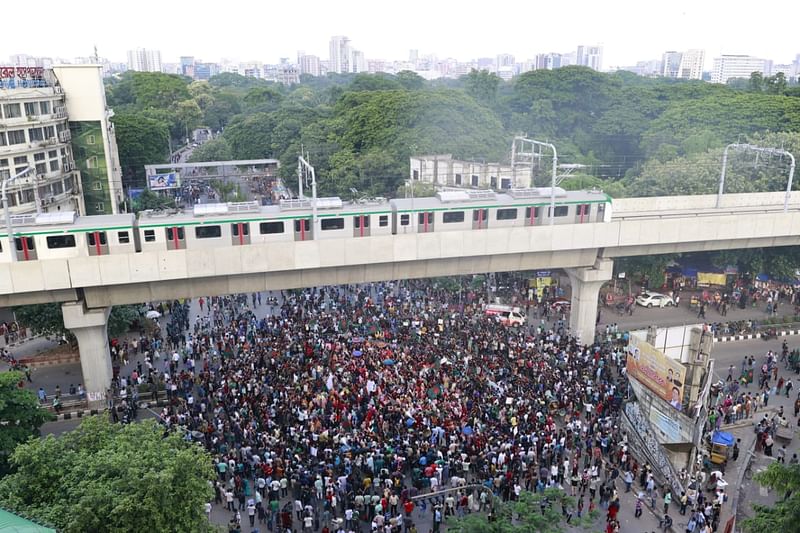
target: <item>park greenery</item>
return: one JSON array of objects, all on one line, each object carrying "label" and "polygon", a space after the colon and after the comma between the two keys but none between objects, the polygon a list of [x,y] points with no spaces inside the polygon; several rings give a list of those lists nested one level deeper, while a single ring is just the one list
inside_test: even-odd
[{"label": "park greenery", "polygon": [[18,371],[0,372],[0,475],[7,473],[9,457],[18,444],[25,442],[32,437],[38,436],[41,425],[54,418],[51,413],[41,407],[36,394],[32,391],[18,386],[26,380],[24,373]]},{"label": "park greenery", "polygon": [[[60,337],[71,339],[71,333],[64,327],[61,303],[46,303],[20,306],[14,308],[17,320],[28,327],[35,334]],[[132,325],[138,321],[143,320],[142,312],[139,306],[129,305],[113,306],[109,315],[107,329],[109,338],[116,338],[129,331]]]},{"label": "park greenery", "polygon": [[10,459],[14,471],[0,480],[0,501],[5,508],[25,514],[65,532],[158,531],[211,531],[202,506],[213,498],[212,482],[214,475],[210,458],[202,447],[188,442],[175,432],[166,432],[154,419],[128,425],[111,424],[106,417],[94,416],[83,420],[78,428],[59,436],[30,440],[16,447]]}]

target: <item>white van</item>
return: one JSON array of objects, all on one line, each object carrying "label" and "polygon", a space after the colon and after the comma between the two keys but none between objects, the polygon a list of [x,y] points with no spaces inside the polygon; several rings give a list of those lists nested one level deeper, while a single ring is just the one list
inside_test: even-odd
[{"label": "white van", "polygon": [[519,307],[515,307],[504,305],[490,304],[485,307],[485,314],[488,316],[493,317],[500,322],[512,326],[521,326],[525,324],[526,318],[524,314]]}]

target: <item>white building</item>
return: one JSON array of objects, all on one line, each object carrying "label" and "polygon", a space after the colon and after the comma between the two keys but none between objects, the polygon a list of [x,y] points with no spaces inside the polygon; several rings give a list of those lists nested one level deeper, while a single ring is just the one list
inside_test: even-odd
[{"label": "white building", "polygon": [[335,36],[331,38],[329,46],[329,72],[342,73],[347,73],[351,71],[350,65],[351,55],[350,40],[345,36]]},{"label": "white building", "polygon": [[683,53],[675,51],[667,51],[662,54],[661,72],[661,76],[671,78],[677,78],[681,63]]},{"label": "white building", "polygon": [[749,79],[752,72],[759,72],[765,75],[770,75],[770,62],[766,60],[746,55],[723,55],[715,59],[714,57],[711,78],[711,83],[727,83],[728,80],[734,78],[742,78]]},{"label": "white building", "polygon": [[308,55],[304,54],[299,56],[298,63],[300,74],[306,74],[314,76],[320,76],[321,72],[320,57],[313,55]]},{"label": "white building", "polygon": [[358,50],[351,50],[350,69],[351,68],[350,72],[357,73],[369,72],[369,67],[367,61],[363,52]]},{"label": "white building", "polygon": [[128,70],[146,72],[162,72],[161,53],[159,50],[151,50],[140,48],[135,50],[129,50],[127,53],[127,60]]},{"label": "white building", "polygon": [[578,45],[576,53],[575,65],[586,66],[597,71],[602,71],[603,47],[601,46],[590,46]]},{"label": "white building", "polygon": [[702,78],[705,61],[705,51],[700,49],[691,49],[682,53],[682,54],[677,77],[681,79],[690,79],[701,80]]},{"label": "white building", "polygon": [[530,169],[520,168],[515,172],[510,165],[502,165],[498,163],[489,163],[454,160],[451,154],[419,156],[410,158],[410,182],[418,181],[431,184],[435,187],[451,187],[503,189],[530,187]]}]

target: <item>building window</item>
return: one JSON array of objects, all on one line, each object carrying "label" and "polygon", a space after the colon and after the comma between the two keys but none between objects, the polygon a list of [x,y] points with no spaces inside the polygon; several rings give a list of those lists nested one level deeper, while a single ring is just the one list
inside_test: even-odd
[{"label": "building window", "polygon": [[479,176],[477,175],[472,175],[471,178],[471,186],[474,187],[478,187],[479,185]]},{"label": "building window", "polygon": [[39,103],[40,107],[40,113],[43,114],[50,114],[51,112],[51,105],[49,101],[43,101]]},{"label": "building window", "polygon": [[37,163],[35,166],[35,173],[38,175],[46,174],[47,172],[47,164],[45,163]]},{"label": "building window", "polygon": [[93,135],[88,135],[86,138],[86,144],[89,145],[94,145],[95,143],[95,136]]},{"label": "building window", "polygon": [[93,157],[89,157],[86,161],[86,165],[87,169],[93,169],[97,167],[97,157],[95,156],[91,156]]},{"label": "building window", "polygon": [[100,191],[103,189],[102,185],[103,185],[102,181],[96,181],[92,183],[92,189],[96,191]]},{"label": "building window", "polygon": [[26,165],[28,164],[28,160],[27,156],[18,156],[14,158],[14,164],[17,165]]},{"label": "building window", "polygon": [[340,218],[329,218],[321,220],[321,230],[325,231],[328,230],[340,230],[344,229],[344,218],[338,217]]},{"label": "building window", "polygon": [[268,222],[260,223],[260,234],[279,234],[284,232],[284,221],[278,221],[276,222]]},{"label": "building window", "polygon": [[460,174],[455,174],[455,185],[461,185],[462,183],[462,175]]},{"label": "building window", "polygon": [[490,179],[490,188],[495,189],[497,188],[497,177],[495,176],[491,176]]},{"label": "building window", "polygon": [[24,104],[25,112],[26,116],[31,117],[37,116],[39,113],[39,108],[38,103],[34,102],[28,102]]},{"label": "building window", "polygon": [[55,172],[59,170],[59,162],[56,158],[56,160],[52,160],[49,162],[50,170],[51,172]]},{"label": "building window", "polygon": [[74,178],[70,177],[66,179],[65,179],[63,183],[64,183],[64,188],[67,192],[71,192],[73,188],[73,179]]},{"label": "building window", "polygon": [[8,142],[9,145],[22,144],[26,143],[25,134],[24,130],[13,130],[7,132]]},{"label": "building window", "polygon": [[419,171],[415,169],[414,171],[413,169],[413,178],[414,180],[418,180],[419,178]]},{"label": "building window", "polygon": [[130,240],[129,232],[125,231],[122,231],[118,232],[118,242],[121,244],[127,244],[131,241]]},{"label": "building window", "polygon": [[498,209],[496,213],[496,220],[513,220],[517,218],[517,209],[514,208],[510,209]]},{"label": "building window", "polygon": [[63,183],[60,181],[51,184],[51,188],[53,196],[54,195],[59,195],[63,193],[64,191],[63,187]]},{"label": "building window", "polygon": [[211,226],[200,226],[195,228],[195,236],[197,239],[216,238],[221,237],[221,226],[217,225]]},{"label": "building window", "polygon": [[8,144],[7,139],[6,133],[4,132],[0,132],[0,146],[5,146]]},{"label": "building window", "polygon": [[464,222],[465,214],[464,216],[464,211],[455,211],[453,212],[447,212],[443,213],[443,223],[457,223]]},{"label": "building window", "polygon": [[0,159],[0,167],[8,167],[8,160],[7,158],[4,158]]},{"label": "building window", "polygon": [[379,216],[379,227],[384,227],[388,226],[388,215],[383,215]]},{"label": "building window", "polygon": [[45,157],[44,151],[40,153],[38,153],[34,154],[34,161],[40,162],[38,161],[44,161]]},{"label": "building window", "polygon": [[104,203],[97,203],[95,206],[96,211],[99,212],[105,212]]},{"label": "building window", "polygon": [[22,116],[20,105],[17,103],[12,104],[4,104],[4,118],[8,119],[11,118],[18,118]]},{"label": "building window", "polygon": [[501,178],[501,189],[510,189],[511,187],[511,179],[507,178]]},{"label": "building window", "polygon": [[42,128],[31,128],[28,130],[30,142],[39,141],[44,141],[44,136]]},{"label": "building window", "polygon": [[55,128],[52,126],[46,126],[44,129],[44,137],[47,139],[55,138],[56,134],[55,132]]},{"label": "building window", "polygon": [[71,248],[76,246],[75,239],[74,235],[61,235],[57,236],[48,236],[46,239],[48,249]]},{"label": "building window", "polygon": [[58,156],[58,151],[56,150],[50,150],[48,153],[48,157],[52,159],[53,158],[57,158]]}]

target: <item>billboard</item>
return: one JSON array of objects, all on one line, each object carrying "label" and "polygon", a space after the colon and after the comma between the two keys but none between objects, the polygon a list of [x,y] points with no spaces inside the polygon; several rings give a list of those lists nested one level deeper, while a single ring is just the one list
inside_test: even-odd
[{"label": "billboard", "polygon": [[629,343],[626,369],[628,376],[637,380],[676,409],[681,411],[686,370],[684,366],[678,362],[668,358],[647,342],[632,336]]},{"label": "billboard", "polygon": [[179,176],[177,172],[170,172],[172,173],[158,174],[148,176],[148,188],[153,191],[158,190],[174,189],[179,187]]}]

